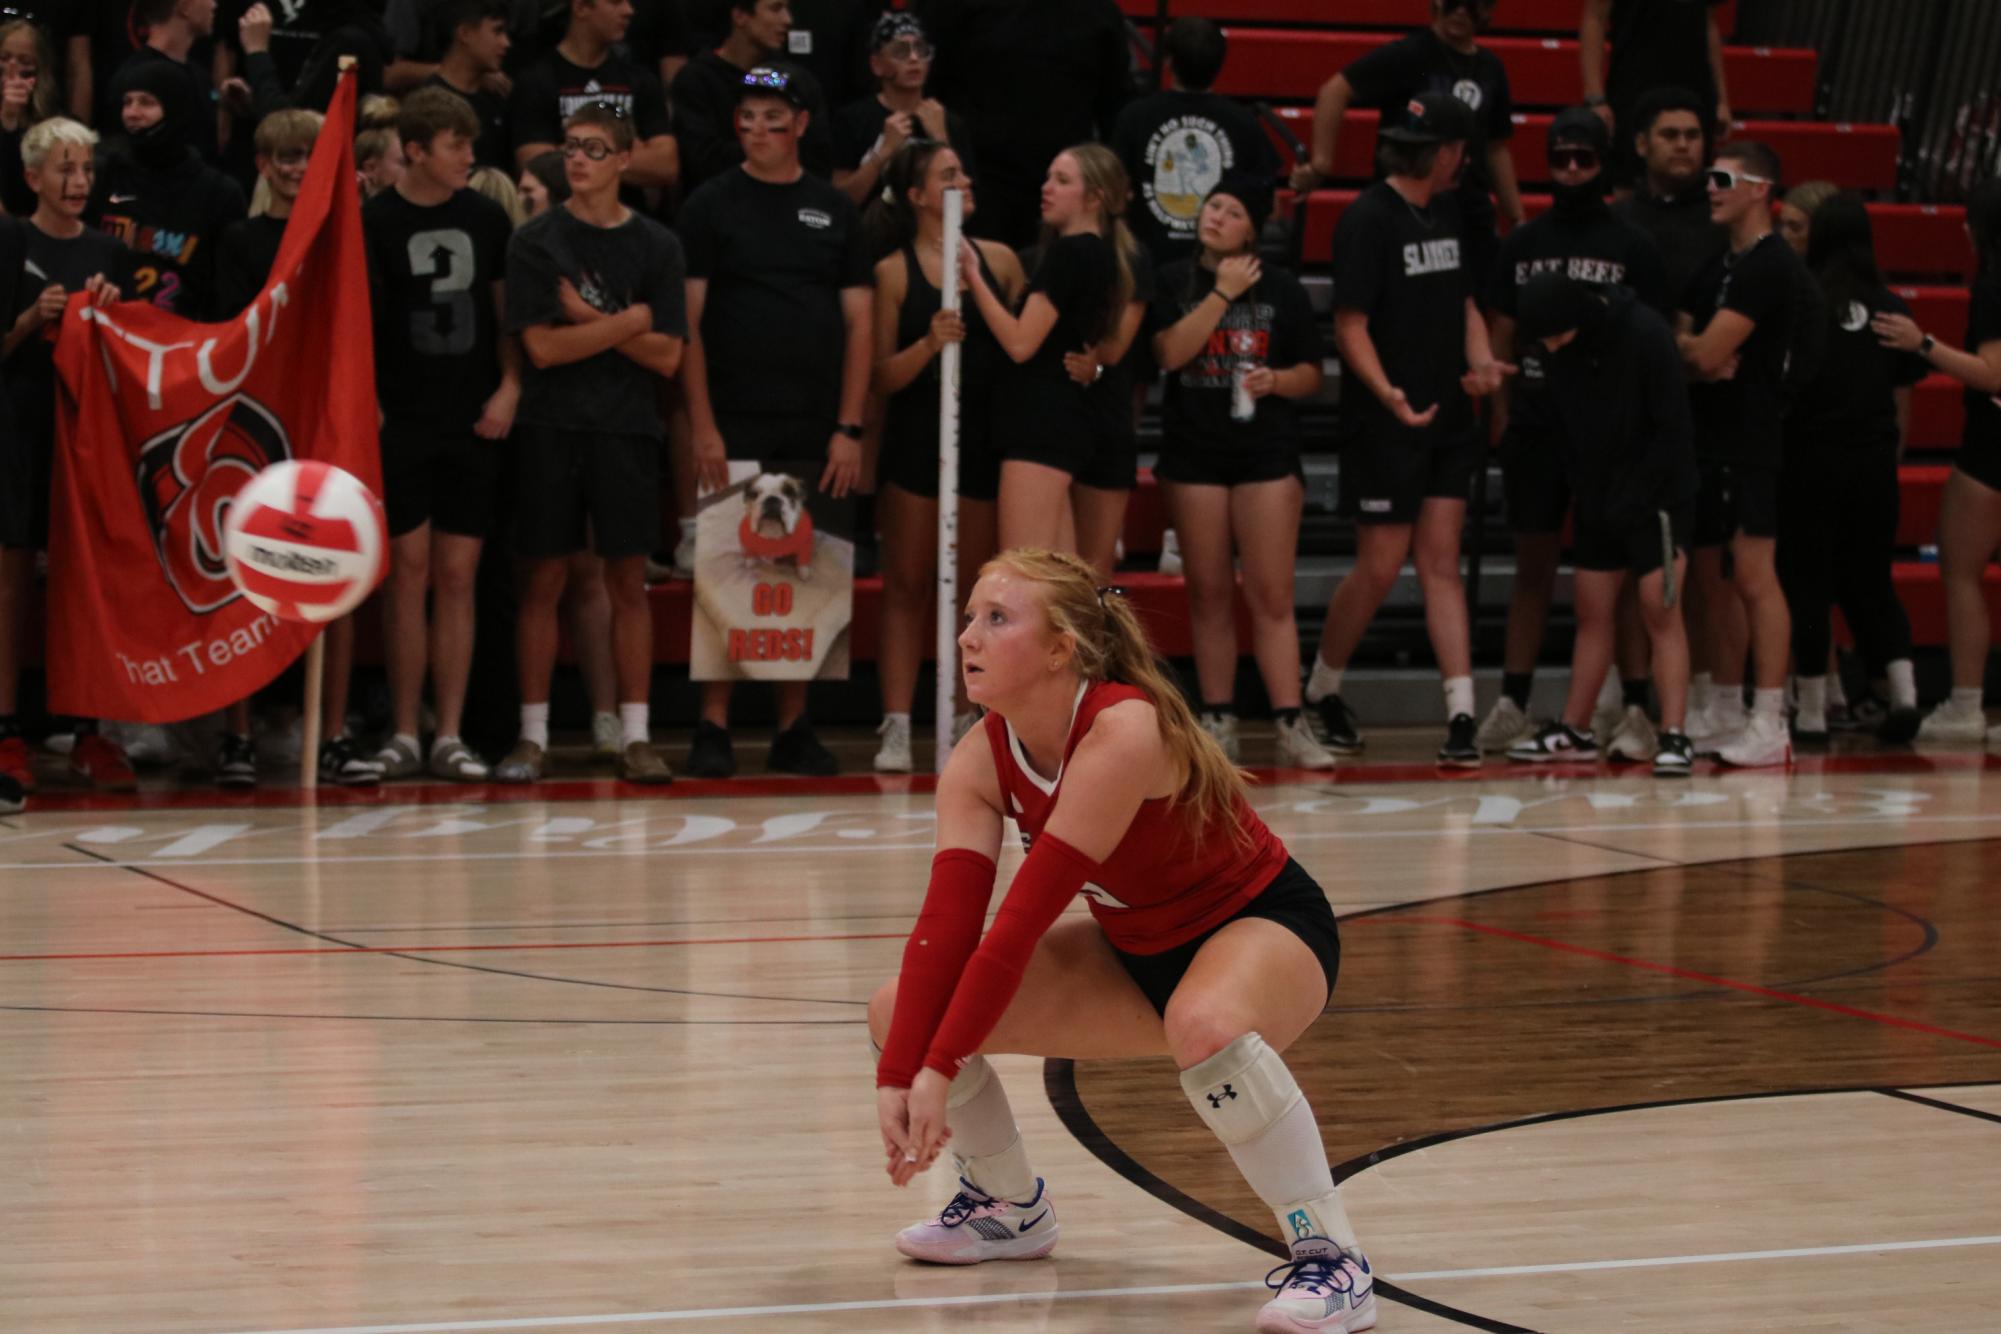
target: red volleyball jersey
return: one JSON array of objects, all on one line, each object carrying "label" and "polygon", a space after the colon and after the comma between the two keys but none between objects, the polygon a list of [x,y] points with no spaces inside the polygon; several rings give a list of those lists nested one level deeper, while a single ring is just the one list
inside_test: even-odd
[{"label": "red volleyball jersey", "polygon": [[[1190,813],[1164,798],[1144,801],[1117,847],[1099,863],[1100,873],[1080,891],[1111,944],[1132,954],[1156,954],[1184,943],[1227,920],[1266,888],[1288,861],[1287,850],[1256,813],[1240,801],[1241,837],[1217,820],[1197,836]],[[1048,782],[1031,770],[1011,729],[1000,715],[989,713],[983,723],[993,753],[1006,812],[1018,822],[1026,849],[1044,828],[1057,802],[1069,758],[1099,712],[1117,703],[1147,697],[1138,687],[1113,683],[1093,683],[1081,691],[1057,776]]]}]

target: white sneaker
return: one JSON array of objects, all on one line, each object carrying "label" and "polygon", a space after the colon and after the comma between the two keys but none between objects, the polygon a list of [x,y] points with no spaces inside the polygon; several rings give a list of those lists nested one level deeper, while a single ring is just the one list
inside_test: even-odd
[{"label": "white sneaker", "polygon": [[1738,767],[1775,767],[1789,764],[1793,757],[1790,733],[1784,715],[1768,712],[1754,712],[1742,732],[1719,747],[1718,758],[1724,763]]},{"label": "white sneaker", "polygon": [[1276,724],[1276,740],[1277,762],[1280,767],[1322,770],[1334,768],[1337,762],[1335,755],[1324,747],[1314,733],[1308,717],[1303,710],[1296,713],[1290,722],[1281,721]]},{"label": "white sneaker", "polygon": [[598,759],[617,759],[622,755],[624,747],[623,727],[618,715],[611,712],[594,712],[592,720],[592,757]]},{"label": "white sneaker", "polygon": [[696,534],[694,521],[682,520],[680,527],[680,537],[674,549],[671,576],[676,579],[692,580],[694,576],[694,566],[696,555]]},{"label": "white sneaker", "polygon": [[166,727],[156,724],[119,723],[110,725],[105,729],[114,741],[123,748],[128,758],[135,766],[152,767],[167,765],[177,757],[179,749]]},{"label": "white sneaker", "polygon": [[1988,728],[1984,708],[1962,708],[1949,697],[1926,715],[1918,728],[1917,737],[1918,742],[1983,744],[1987,738]]},{"label": "white sneaker", "polygon": [[1652,760],[1659,749],[1656,731],[1644,710],[1638,706],[1628,706],[1613,733],[1607,748],[1607,755],[1614,760],[1637,762],[1647,762]]},{"label": "white sneaker", "polygon": [[1234,713],[1219,714],[1202,711],[1197,714],[1199,725],[1222,749],[1229,760],[1234,764],[1240,762],[1240,746],[1238,720]]},{"label": "white sneaker", "polygon": [[1171,527],[1164,530],[1158,568],[1160,574],[1179,577],[1183,572],[1183,563],[1176,530]]},{"label": "white sneaker", "polygon": [[884,717],[877,730],[883,741],[873,760],[873,768],[879,772],[909,773],[912,769],[911,723],[908,715]]},{"label": "white sneaker", "polygon": [[1483,753],[1490,754],[1505,752],[1510,746],[1533,737],[1536,732],[1535,724],[1526,712],[1508,696],[1501,695],[1480,725],[1475,738],[1476,744]]},{"label": "white sneaker", "polygon": [[1293,1260],[1270,1271],[1264,1282],[1277,1294],[1263,1306],[1255,1328],[1266,1334],[1292,1334],[1299,1331],[1346,1334],[1372,1329],[1378,1321],[1372,1274],[1366,1257],[1360,1251],[1345,1251],[1325,1237],[1307,1237],[1292,1242]]},{"label": "white sneaker", "polygon": [[1028,1202],[1018,1203],[992,1198],[961,1178],[961,1189],[936,1219],[913,1225],[896,1234],[895,1245],[903,1255],[933,1263],[965,1265],[991,1260],[1031,1260],[1048,1255],[1055,1246],[1059,1231],[1043,1180],[1037,1179],[1035,1196]]},{"label": "white sneaker", "polygon": [[1745,729],[1749,722],[1749,714],[1740,701],[1734,699],[1712,700],[1707,708],[1699,714],[1692,713],[1688,719],[1686,733],[1699,749],[1710,749]]}]

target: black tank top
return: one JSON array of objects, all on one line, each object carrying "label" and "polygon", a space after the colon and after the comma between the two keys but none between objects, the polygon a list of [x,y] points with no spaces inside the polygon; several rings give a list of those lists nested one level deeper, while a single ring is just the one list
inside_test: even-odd
[{"label": "black tank top", "polygon": [[[889,399],[885,420],[886,443],[936,448],[942,352],[908,385]],[[1002,351],[982,319],[976,302],[967,295],[961,299],[961,314],[967,327],[961,360],[961,431],[970,412],[984,411]],[[896,347],[900,350],[924,339],[942,303],[942,292],[927,278],[912,244],[902,248],[907,277],[906,290],[898,315]],[[978,255],[981,272],[997,294],[1001,289],[981,251]]]}]

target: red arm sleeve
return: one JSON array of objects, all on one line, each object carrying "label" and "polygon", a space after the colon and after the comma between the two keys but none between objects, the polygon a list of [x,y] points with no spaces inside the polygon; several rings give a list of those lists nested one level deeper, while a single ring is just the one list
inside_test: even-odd
[{"label": "red arm sleeve", "polygon": [[962,972],[977,945],[997,873],[995,861],[967,849],[947,849],[935,855],[925,902],[905,948],[891,1027],[878,1066],[878,1087],[909,1088]]},{"label": "red arm sleeve", "polygon": [[1100,870],[1098,864],[1047,832],[1039,836],[1014,880],[991,929],[963,971],[949,1007],[939,1023],[923,1066],[954,1078],[965,1060],[975,1053],[990,1034],[1015,995],[1035,945],[1087,881]]}]

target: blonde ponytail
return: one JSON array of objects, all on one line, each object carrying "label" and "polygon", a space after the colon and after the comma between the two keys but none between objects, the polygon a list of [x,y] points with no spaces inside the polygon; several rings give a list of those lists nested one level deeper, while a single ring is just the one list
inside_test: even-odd
[{"label": "blonde ponytail", "polygon": [[1072,636],[1078,674],[1092,682],[1114,682],[1139,688],[1155,708],[1161,740],[1186,776],[1172,800],[1189,809],[1197,834],[1218,822],[1235,837],[1243,837],[1242,802],[1247,794],[1247,778],[1200,725],[1165,665],[1153,652],[1140,619],[1121,589],[1100,588],[1094,568],[1076,555],[1034,548],[1016,548],[999,554],[982,566],[982,575],[998,568],[1037,585],[1052,631]]}]

